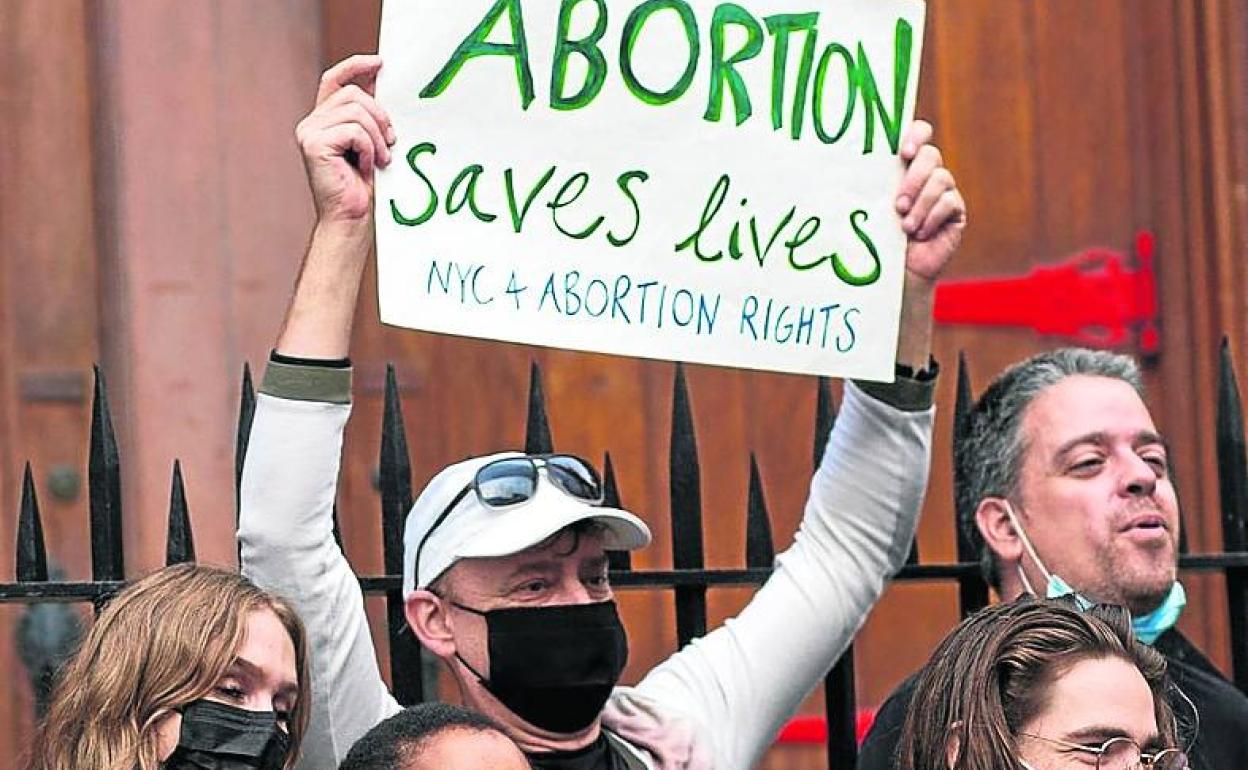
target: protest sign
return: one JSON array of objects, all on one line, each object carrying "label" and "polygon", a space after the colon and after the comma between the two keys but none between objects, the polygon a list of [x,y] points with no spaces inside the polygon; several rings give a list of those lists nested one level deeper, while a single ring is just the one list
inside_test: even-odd
[{"label": "protest sign", "polygon": [[893,205],[902,171],[898,142],[914,111],[924,16],[921,0],[454,0],[384,0],[379,51],[384,59],[376,94],[396,125],[395,161],[377,176],[376,210],[380,313],[384,322],[423,330],[574,349],[749,368],[892,379],[906,243]]}]

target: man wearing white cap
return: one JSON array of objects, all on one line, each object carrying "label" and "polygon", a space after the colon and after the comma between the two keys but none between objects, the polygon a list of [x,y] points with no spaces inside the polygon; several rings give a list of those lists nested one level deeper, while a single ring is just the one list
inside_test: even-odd
[{"label": "man wearing white cap", "polygon": [[[638,549],[650,541],[647,525],[631,513],[602,507],[602,484],[591,464],[575,457],[507,453],[468,460],[442,470],[425,487],[406,520],[404,574],[405,615],[414,634],[450,671],[466,705],[497,721],[536,767],[566,770],[704,769],[741,770],[756,764],[780,727],[844,649],[908,551],[926,482],[934,370],[929,358],[930,312],[935,281],[959,243],[965,220],[964,204],[923,122],[907,131],[901,154],[907,168],[896,205],[910,239],[896,384],[847,383],[842,411],[812,486],[795,544],[777,558],[776,571],[740,615],[657,666],[634,687],[616,687],[628,648],[608,583],[606,549]],[[356,55],[324,73],[315,108],[296,130],[317,209],[317,222],[290,308],[262,386],[244,471],[239,540],[244,571],[259,585],[286,595],[296,604],[309,630],[314,703],[300,767],[332,769],[359,736],[400,709],[380,677],[358,582],[332,536],[332,512],[350,389],[348,346],[356,298],[371,241],[372,169],[389,163],[394,134],[387,117],[370,95],[380,58]]]}]

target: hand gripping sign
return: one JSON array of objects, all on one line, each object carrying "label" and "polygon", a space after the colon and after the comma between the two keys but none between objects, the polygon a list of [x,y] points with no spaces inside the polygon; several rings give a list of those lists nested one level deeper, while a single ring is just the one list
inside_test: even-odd
[{"label": "hand gripping sign", "polygon": [[377,176],[376,208],[380,309],[383,322],[424,330],[572,349],[780,371],[892,379],[904,269],[905,238],[893,205],[900,178],[899,140],[914,111],[925,8],[920,0],[386,0],[382,17],[378,96],[397,128],[396,162]]}]

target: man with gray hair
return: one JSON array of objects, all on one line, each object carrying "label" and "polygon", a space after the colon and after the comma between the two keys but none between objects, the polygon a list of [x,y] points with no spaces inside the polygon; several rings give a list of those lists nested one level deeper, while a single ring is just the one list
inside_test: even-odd
[{"label": "man with gray hair", "polygon": [[[1008,369],[985,390],[972,409],[967,432],[956,449],[954,481],[959,527],[979,549],[985,577],[1003,601],[1013,600],[1024,592],[1051,597],[1073,594],[1080,604],[1113,603],[1130,608],[1137,638],[1166,655],[1172,678],[1184,694],[1174,706],[1197,742],[1190,752],[1194,769],[1223,770],[1248,768],[1248,701],[1175,626],[1187,599],[1177,575],[1180,514],[1165,444],[1144,404],[1139,368],[1131,357],[1074,347],[1040,354]],[[912,692],[913,677],[886,700],[862,748],[858,769],[890,768]]]}]

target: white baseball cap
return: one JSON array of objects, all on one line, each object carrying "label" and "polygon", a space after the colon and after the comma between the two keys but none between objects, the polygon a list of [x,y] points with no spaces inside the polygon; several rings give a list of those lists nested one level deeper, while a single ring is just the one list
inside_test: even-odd
[{"label": "white baseball cap", "polygon": [[[580,521],[590,520],[603,525],[606,550],[632,550],[649,545],[651,535],[647,525],[635,515],[623,510],[599,506],[569,495],[550,481],[545,469],[539,469],[536,491],[529,501],[501,508],[487,507],[471,489],[477,472],[486,465],[501,459],[526,457],[521,452],[506,452],[462,461],[446,468],[433,477],[415,502],[406,519],[404,536],[403,593],[405,598],[418,588],[425,588],[457,561],[464,558],[499,557],[517,553],[540,543],[566,527]],[[420,553],[419,575],[415,574],[417,549]],[[447,507],[459,496],[460,500],[448,514]]]}]

